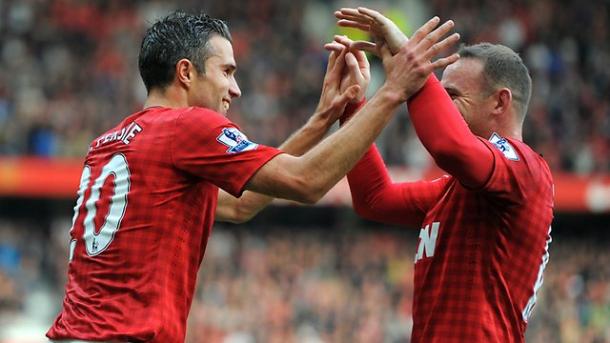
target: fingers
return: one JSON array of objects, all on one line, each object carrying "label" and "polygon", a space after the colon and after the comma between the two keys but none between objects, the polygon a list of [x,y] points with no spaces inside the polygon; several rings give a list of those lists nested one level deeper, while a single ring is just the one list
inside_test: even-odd
[{"label": "fingers", "polygon": [[363,76],[361,73],[359,63],[357,59],[353,53],[350,52],[345,55],[345,61],[347,66],[348,72],[353,78],[359,82],[363,80]]},{"label": "fingers", "polygon": [[[332,51],[331,52],[329,55],[328,62],[326,67],[326,71],[325,75],[328,75],[330,70],[331,70],[334,65],[336,61],[336,57],[337,53],[338,52]],[[326,49],[326,44],[325,47]]]},{"label": "fingers", "polygon": [[365,7],[358,7],[358,13],[359,13],[374,21],[379,25],[382,26],[386,24],[388,20],[388,19],[379,12]]},{"label": "fingers", "polygon": [[370,19],[365,16],[358,11],[357,9],[347,8],[343,8],[338,11],[333,12],[338,19],[343,19],[363,23],[361,24],[366,24],[370,23]]},{"label": "fingers", "polygon": [[[363,18],[353,19],[351,25],[353,22],[364,23],[368,20],[368,31],[379,41],[385,41],[392,52],[395,54],[408,42],[408,38],[400,29],[396,24],[379,12],[365,7],[358,7],[358,14]],[[358,18],[351,11],[348,14],[350,18]],[[352,25],[355,27],[358,25]]]},{"label": "fingers", "polygon": [[[331,51],[331,56],[333,52],[338,53],[340,53],[344,48],[345,50],[345,46],[337,42],[332,42],[330,43],[326,43],[324,46],[325,49],[329,51]],[[335,56],[332,58],[336,59],[336,53]],[[329,62],[331,57],[329,56]]]},{"label": "fingers", "polygon": [[369,52],[375,56],[379,56],[379,52],[377,50],[377,44],[361,40],[357,41],[356,41],[352,44],[351,49],[353,51],[358,51],[360,50]]},{"label": "fingers", "polygon": [[[360,49],[356,50],[352,50],[352,52],[356,58],[358,65],[361,70],[367,70],[367,72],[370,68],[370,65],[368,60],[364,51]],[[376,45],[368,42],[365,42],[374,45]]]},{"label": "fingers", "polygon": [[459,33],[454,33],[440,42],[439,42],[435,44],[426,51],[425,56],[424,54],[425,59],[429,60],[440,53],[441,52],[454,45],[459,41],[460,37]]},{"label": "fingers", "polygon": [[358,85],[353,85],[349,87],[345,90],[345,91],[339,98],[338,103],[339,101],[340,106],[344,106],[345,105],[349,102],[353,100],[356,100],[357,96],[360,91],[360,86]]},{"label": "fingers", "polygon": [[437,27],[440,21],[439,17],[435,16],[423,25],[416,31],[411,39],[415,44],[419,43],[422,40],[436,27]]},{"label": "fingers", "polygon": [[379,57],[379,52],[377,48],[377,44],[361,40],[357,41],[356,41],[351,45],[350,49],[353,51],[364,51],[369,52],[374,55],[378,57]]},{"label": "fingers", "polygon": [[444,58],[441,58],[437,60],[431,64],[431,67],[435,69],[441,69],[446,67],[451,64],[455,63],[461,57],[456,53]]},{"label": "fingers", "polygon": [[353,42],[353,41],[346,36],[342,35],[335,35],[334,37],[334,41],[339,43],[347,47],[350,47]]},{"label": "fingers", "polygon": [[331,107],[336,112],[343,113],[348,103],[354,101],[359,100],[357,98],[360,91],[360,86],[356,85],[352,85],[345,90],[342,94],[332,100]]},{"label": "fingers", "polygon": [[385,65],[385,61],[387,61],[392,58],[393,54],[392,53],[387,45],[388,44],[384,44],[379,47],[380,57],[384,63]]},{"label": "fingers", "polygon": [[418,42],[419,47],[417,47],[423,51],[426,51],[439,41],[440,38],[444,36],[452,30],[455,25],[452,20],[448,20],[439,27],[430,33],[425,36],[420,42]]},{"label": "fingers", "polygon": [[376,55],[380,55],[376,50],[377,45],[373,43],[365,41],[360,41],[354,42],[346,36],[336,35],[334,37],[334,42],[325,44],[326,49],[339,52],[343,49],[348,49],[349,52],[345,54],[346,63],[348,66],[349,71],[357,80],[367,79],[369,74],[370,65],[364,51],[370,51]]},{"label": "fingers", "polygon": [[352,53],[356,53],[360,50],[371,51],[376,48],[376,44],[366,41],[353,41],[347,37],[341,36],[335,36],[335,41],[325,44],[324,47],[326,50],[339,53],[345,49],[349,49]]},{"label": "fingers", "polygon": [[347,53],[348,49],[343,48],[341,52],[337,53],[335,53],[337,56],[334,64],[331,68],[329,72],[329,77],[333,80],[340,80],[341,78],[341,74],[345,65],[345,54]]},{"label": "fingers", "polygon": [[339,19],[337,23],[339,26],[346,27],[356,28],[365,31],[371,31],[371,25],[373,20],[367,16],[360,13],[357,9],[347,8],[343,8],[340,10],[334,12],[335,18]]},{"label": "fingers", "polygon": [[348,48],[350,52],[354,53],[358,51],[358,50],[362,50],[369,51],[375,54],[379,54],[373,50],[376,48],[376,44],[371,42],[365,41],[354,41],[346,36],[336,35],[334,37],[334,43],[339,44],[343,46]]},{"label": "fingers", "polygon": [[367,24],[363,24],[358,22],[349,20],[342,19],[337,22],[337,25],[343,27],[347,27],[359,29],[363,31],[369,32],[371,31],[371,27]]},{"label": "fingers", "polygon": [[357,68],[358,66],[358,62],[355,56],[352,52],[348,52],[345,56],[347,66],[350,68]]}]

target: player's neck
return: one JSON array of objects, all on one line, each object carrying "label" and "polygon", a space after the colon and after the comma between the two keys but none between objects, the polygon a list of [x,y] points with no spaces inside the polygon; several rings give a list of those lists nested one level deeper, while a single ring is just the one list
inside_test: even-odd
[{"label": "player's neck", "polygon": [[491,130],[487,138],[491,137],[491,134],[495,132],[496,133],[501,136],[501,137],[514,139],[519,141],[523,141],[522,136],[522,132],[521,128],[517,127],[506,127],[502,128],[496,128],[495,130]]},{"label": "player's neck", "polygon": [[179,108],[188,107],[188,103],[185,98],[177,94],[172,93],[171,89],[166,89],[164,90],[151,90],[144,104],[143,108],[156,107]]}]

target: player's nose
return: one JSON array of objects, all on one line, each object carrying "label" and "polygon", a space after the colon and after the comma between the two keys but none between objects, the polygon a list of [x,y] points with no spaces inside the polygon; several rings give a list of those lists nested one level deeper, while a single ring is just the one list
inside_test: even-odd
[{"label": "player's nose", "polygon": [[229,88],[229,92],[231,97],[233,98],[237,98],[241,96],[241,91],[235,79],[233,79]]}]

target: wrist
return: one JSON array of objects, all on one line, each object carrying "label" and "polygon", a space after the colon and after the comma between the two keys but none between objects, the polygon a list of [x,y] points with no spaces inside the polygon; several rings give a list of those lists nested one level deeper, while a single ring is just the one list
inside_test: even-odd
[{"label": "wrist", "polygon": [[350,102],[347,105],[344,111],[344,114],[352,114],[359,110],[365,103],[366,101],[366,97],[363,96],[363,97],[356,101]]},{"label": "wrist", "polygon": [[340,125],[342,125],[348,121],[357,112],[363,107],[366,102],[366,97],[362,97],[359,101],[353,102],[348,103],[343,113],[339,119]]},{"label": "wrist", "polygon": [[318,128],[329,129],[333,125],[336,120],[337,116],[332,114],[330,110],[318,110],[311,116],[307,122],[306,126],[313,128],[320,129]]},{"label": "wrist", "polygon": [[409,97],[408,101],[408,105],[411,105],[416,98],[417,100],[419,94],[424,93],[424,90],[434,88],[434,84],[439,82],[435,75],[432,73],[426,80],[422,87],[415,92],[414,94]]},{"label": "wrist", "polygon": [[379,89],[377,93],[379,98],[383,99],[383,100],[395,105],[399,105],[405,102],[409,97],[404,91],[399,88],[385,82]]}]

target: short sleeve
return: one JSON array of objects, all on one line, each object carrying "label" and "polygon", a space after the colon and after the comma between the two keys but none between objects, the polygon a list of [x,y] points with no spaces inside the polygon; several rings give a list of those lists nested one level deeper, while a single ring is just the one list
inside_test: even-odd
[{"label": "short sleeve", "polygon": [[266,163],[282,151],[278,149],[258,144],[248,139],[236,125],[220,114],[203,108],[192,107],[177,116],[174,128],[171,150],[173,162],[176,168],[206,180],[235,196],[240,196],[246,184],[255,173]]}]

